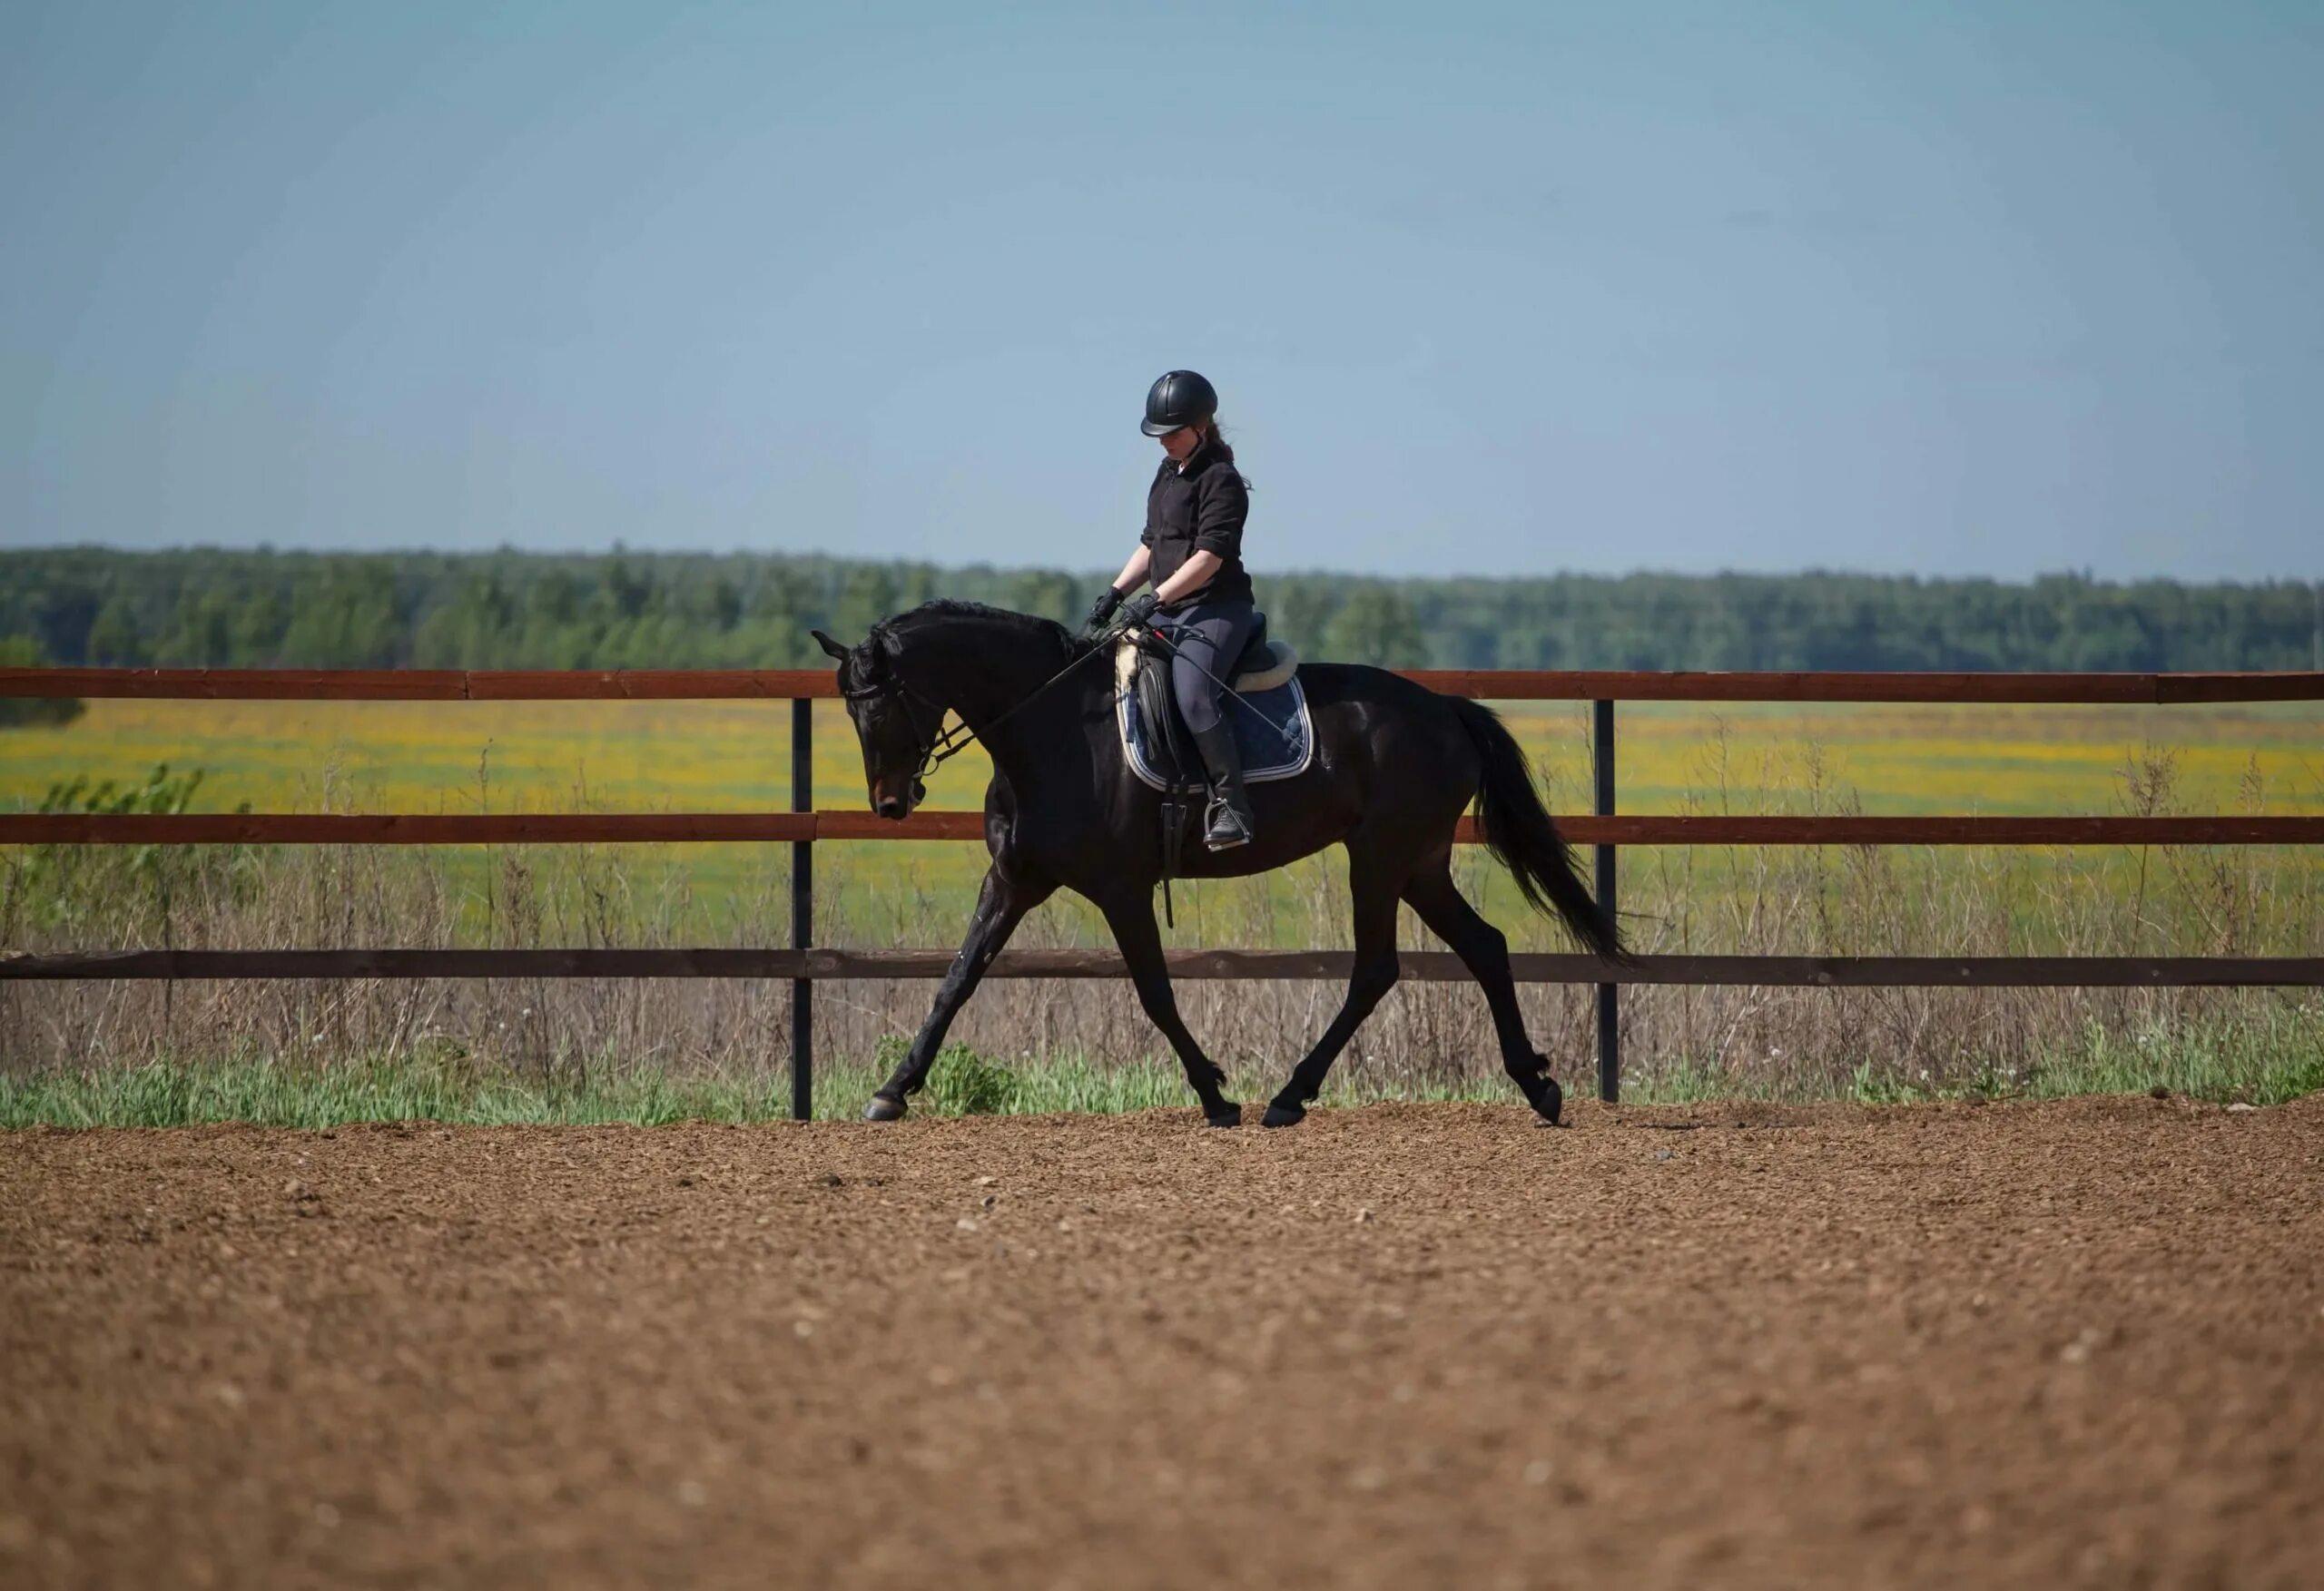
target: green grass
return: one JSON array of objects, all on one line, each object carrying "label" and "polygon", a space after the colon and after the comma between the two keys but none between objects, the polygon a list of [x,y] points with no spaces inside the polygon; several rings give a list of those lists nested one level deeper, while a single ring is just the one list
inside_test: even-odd
[{"label": "green grass", "polygon": [[[637,1068],[533,1075],[476,1066],[458,1057],[417,1057],[319,1066],[256,1055],[235,1061],[192,1066],[170,1060],[0,1077],[0,1127],[173,1127],[224,1122],[314,1129],[359,1122],[424,1121],[478,1125],[776,1122],[789,1117],[790,1078],[781,1070],[740,1076],[684,1076]],[[1964,1097],[2035,1098],[2145,1092],[2158,1086],[2201,1100],[2271,1105],[2324,1089],[2324,1039],[2316,1022],[2298,1014],[2171,1036],[2155,1032],[2126,1041],[2094,1026],[2079,1049],[2051,1056],[2014,1075],[1987,1072],[1968,1085],[1921,1089],[1864,1067],[1827,1096],[1885,1105]],[[913,1111],[921,1115],[1113,1114],[1151,1109],[1192,1109],[1193,1101],[1175,1064],[1153,1060],[1104,1066],[1075,1055],[1004,1064],[954,1044],[946,1049]],[[1323,1104],[1342,1106],[1392,1099],[1517,1102],[1498,1077],[1423,1087],[1375,1085],[1344,1071],[1327,1089]],[[1739,1097],[1733,1075],[1680,1065],[1625,1080],[1625,1101],[1637,1104],[1693,1103]],[[852,1119],[895,1060],[891,1045],[873,1059],[825,1065],[816,1077],[817,1118]],[[1265,1098],[1280,1078],[1230,1078],[1230,1091],[1247,1102]]]},{"label": "green grass", "polygon": [[2017,1075],[1982,1075],[1968,1085],[1942,1091],[1919,1091],[1890,1080],[1875,1081],[1869,1067],[1859,1069],[1854,1086],[1855,1096],[1872,1102],[1975,1095],[2049,1098],[2145,1092],[2156,1087],[2211,1102],[2274,1105],[2324,1090],[2324,1029],[2311,1006],[2294,1012],[2262,1009],[2259,1015],[2171,1032],[2148,1028],[2126,1037],[2093,1023],[2076,1049],[2046,1058]]},{"label": "green grass", "polygon": [[[231,1123],[315,1129],[359,1122],[431,1121],[455,1125],[662,1125],[687,1121],[751,1124],[789,1119],[790,1081],[781,1070],[743,1077],[680,1077],[654,1070],[581,1079],[480,1074],[458,1063],[415,1060],[320,1067],[254,1057],[229,1064],[189,1065],[166,1060],[0,1078],[0,1127],[165,1127]],[[1161,1108],[1193,1108],[1194,1099],[1175,1063],[1099,1066],[1074,1056],[1005,1066],[956,1045],[949,1047],[912,1110],[916,1115],[1115,1114]],[[814,1089],[817,1120],[852,1120],[888,1072],[887,1066],[858,1063],[820,1066]],[[1411,1092],[1335,1086],[1326,1103],[1346,1105],[1388,1098],[1483,1098],[1515,1103],[1514,1094],[1497,1083]],[[1261,1083],[1253,1078],[1243,1094],[1262,1097]]]}]

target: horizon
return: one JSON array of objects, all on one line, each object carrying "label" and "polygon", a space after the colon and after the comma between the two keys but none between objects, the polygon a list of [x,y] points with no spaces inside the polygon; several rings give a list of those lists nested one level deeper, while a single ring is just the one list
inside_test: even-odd
[{"label": "horizon", "polygon": [[[382,557],[596,559],[635,557],[685,559],[796,559],[847,564],[914,565],[943,572],[1041,573],[1108,578],[1108,570],[1094,565],[882,556],[813,548],[713,548],[681,545],[644,547],[618,543],[601,548],[501,545],[467,549],[399,543],[365,547],[318,547],[294,545],[188,543],[152,546],[127,546],[94,541],[0,545],[0,555],[87,552],[137,557],[208,554],[363,558]],[[1625,569],[1557,569],[1519,575],[1471,569],[1404,575],[1315,565],[1280,566],[1252,565],[1254,579],[1339,579],[1391,583],[1503,583],[1574,579],[1614,582],[1633,579],[1717,580],[1725,578],[1777,580],[1822,578],[2029,587],[2050,582],[2071,581],[2099,587],[2164,584],[2189,588],[2232,587],[2293,588],[2312,592],[2324,603],[2324,577],[2266,575],[2246,578],[2191,579],[2169,575],[2117,576],[2080,569],[2038,570],[2025,575],[1936,575],[1837,566],[1804,566],[1786,569],[1632,567]]]},{"label": "horizon", "polygon": [[2240,0],[2194,12],[2158,4],[1857,9],[1709,4],[1594,15],[1507,5],[1182,8],[1171,32],[1216,43],[1192,71],[1143,14],[1045,5],[973,15],[921,4],[827,14],[715,4],[678,15],[611,6],[91,8],[33,0],[0,82],[0,544],[382,550],[423,524],[436,550],[586,555],[664,542],[923,563],[1100,569],[1128,550],[1157,452],[1133,427],[1147,382],[1174,365],[1210,374],[1256,493],[1247,550],[1255,569],[1471,579],[1840,569],[1873,576],[2022,582],[2075,569],[2122,584],[2311,582],[2324,572],[2324,13]]}]

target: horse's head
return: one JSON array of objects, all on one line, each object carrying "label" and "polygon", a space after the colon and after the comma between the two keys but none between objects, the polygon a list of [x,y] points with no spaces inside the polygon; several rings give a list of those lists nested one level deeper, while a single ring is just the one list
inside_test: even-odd
[{"label": "horse's head", "polygon": [[811,633],[825,653],[837,660],[837,682],[858,735],[862,752],[871,807],[881,817],[901,820],[916,809],[927,793],[922,775],[930,763],[945,710],[918,697],[901,679],[893,658],[878,632],[851,649],[819,630]]}]

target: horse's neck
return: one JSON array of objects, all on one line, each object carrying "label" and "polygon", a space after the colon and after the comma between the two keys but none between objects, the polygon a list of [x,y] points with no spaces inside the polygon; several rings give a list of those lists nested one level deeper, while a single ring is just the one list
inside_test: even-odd
[{"label": "horse's neck", "polygon": [[943,634],[931,633],[901,662],[916,690],[959,714],[972,729],[980,729],[1023,702],[1064,666],[1069,659],[1034,637],[989,630],[977,634],[957,629]]}]

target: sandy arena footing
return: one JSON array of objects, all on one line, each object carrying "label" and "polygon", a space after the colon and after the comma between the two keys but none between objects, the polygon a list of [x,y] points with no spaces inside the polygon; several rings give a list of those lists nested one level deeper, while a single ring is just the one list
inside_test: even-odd
[{"label": "sandy arena footing", "polygon": [[2324,1545],[2324,1100],[2253,1113],[2142,1097],[2032,1105],[1578,1111],[1574,1131],[1537,1131],[1521,1108],[1438,1105],[1321,1112],[1290,1133],[1205,1131],[1192,1114],[729,1128],[49,1131],[0,1135],[0,1581],[11,1586],[586,1585],[884,1586],[2316,1585]]}]

